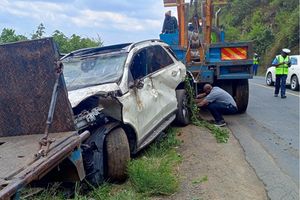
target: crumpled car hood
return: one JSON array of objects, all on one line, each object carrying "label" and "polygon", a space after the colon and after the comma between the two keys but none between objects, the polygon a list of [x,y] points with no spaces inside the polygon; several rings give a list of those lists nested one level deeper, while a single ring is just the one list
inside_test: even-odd
[{"label": "crumpled car hood", "polygon": [[104,94],[112,91],[116,91],[119,90],[119,86],[115,83],[109,83],[111,84],[106,84],[95,86],[79,89],[71,91],[68,91],[68,97],[71,104],[72,108],[76,107],[79,103],[91,96]]}]

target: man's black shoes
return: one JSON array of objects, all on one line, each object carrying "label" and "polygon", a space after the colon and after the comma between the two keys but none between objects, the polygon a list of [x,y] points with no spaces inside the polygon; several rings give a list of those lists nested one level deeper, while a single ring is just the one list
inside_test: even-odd
[{"label": "man's black shoes", "polygon": [[213,124],[217,127],[221,127],[226,126],[226,122],[223,120],[219,121],[214,123],[216,124]]}]

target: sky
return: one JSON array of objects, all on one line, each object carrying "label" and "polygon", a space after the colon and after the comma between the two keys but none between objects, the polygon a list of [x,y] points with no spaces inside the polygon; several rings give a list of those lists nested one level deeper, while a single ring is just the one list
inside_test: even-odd
[{"label": "sky", "polygon": [[164,18],[164,13],[168,10],[172,10],[172,14],[176,15],[176,8],[163,8],[163,0],[0,0],[0,32],[4,28],[14,29],[18,35],[20,34],[29,37],[35,32],[41,22],[45,27],[45,36],[50,36],[55,30],[59,30],[69,37],[73,34],[83,37],[87,37],[97,39],[100,37],[105,46],[115,44],[131,42],[135,42],[148,39],[158,38],[161,31]]}]

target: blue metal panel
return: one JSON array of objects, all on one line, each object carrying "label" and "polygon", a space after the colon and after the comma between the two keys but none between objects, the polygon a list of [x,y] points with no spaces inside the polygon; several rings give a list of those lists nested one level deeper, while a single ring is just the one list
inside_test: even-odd
[{"label": "blue metal panel", "polygon": [[200,72],[199,79],[201,84],[202,83],[213,83],[214,77],[214,72],[213,70],[209,70],[208,66],[203,66],[200,65],[196,66],[191,66],[187,68],[188,71],[195,72]]},{"label": "blue metal panel", "polygon": [[164,41],[166,43],[171,46],[172,49],[176,48],[174,49],[178,48],[179,44],[179,33],[177,32],[173,33],[163,34],[158,35],[160,36],[160,40]]},{"label": "blue metal panel", "polygon": [[161,40],[169,45],[172,49],[176,55],[178,59],[184,63],[186,62],[186,49],[181,49],[179,46],[179,34],[177,31],[176,33],[160,34],[160,40]]},{"label": "blue metal panel", "polygon": [[253,75],[248,73],[238,73],[234,74],[230,74],[220,75],[218,79],[252,79],[253,77]]},{"label": "blue metal panel", "polygon": [[184,50],[177,49],[173,49],[173,50],[176,55],[178,59],[184,63],[186,63],[186,51]]},{"label": "blue metal panel", "polygon": [[251,66],[253,64],[253,60],[252,59],[250,60],[241,60],[225,61],[213,61],[209,62],[210,65],[221,66],[235,66],[239,65],[248,66],[246,65]]},{"label": "blue metal panel", "polygon": [[221,60],[221,49],[219,48],[210,48],[207,56],[206,57],[208,62],[220,62]]}]

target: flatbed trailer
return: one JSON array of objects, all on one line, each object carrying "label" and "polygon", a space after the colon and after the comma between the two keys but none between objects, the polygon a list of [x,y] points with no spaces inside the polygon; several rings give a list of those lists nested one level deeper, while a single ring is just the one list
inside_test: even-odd
[{"label": "flatbed trailer", "polygon": [[[90,135],[87,131],[85,134],[78,135],[77,132],[64,132],[60,133],[55,133],[50,135],[57,140],[51,144],[47,157],[41,157],[37,158],[34,156],[37,152],[38,147],[37,142],[44,134],[6,137],[1,137],[0,140],[1,145],[0,148],[0,164],[1,162],[0,171],[0,199],[9,199],[25,186],[35,180],[39,180],[60,163],[66,159],[68,159],[80,168],[80,163],[82,163],[82,158],[80,152],[79,153],[81,143]],[[84,178],[84,171],[82,171],[81,177]]]},{"label": "flatbed trailer", "polygon": [[[67,91],[62,76],[57,75],[57,69],[59,61],[59,56],[55,45],[51,38],[46,38],[41,40],[29,41],[0,45],[0,142],[0,199],[4,200],[13,198],[18,199],[18,192],[25,186],[34,181],[40,180],[53,169],[64,162],[68,164],[68,172],[65,177],[62,177],[65,181],[67,176],[73,180],[82,180],[85,176],[80,145],[89,137],[90,133],[86,130],[80,134],[76,131],[74,123],[73,114],[67,95]],[[47,139],[51,138],[51,142],[45,146],[40,146],[42,137]],[[56,81],[60,82],[54,93]],[[51,108],[53,112],[49,115]],[[47,137],[44,133],[48,131]]]}]

